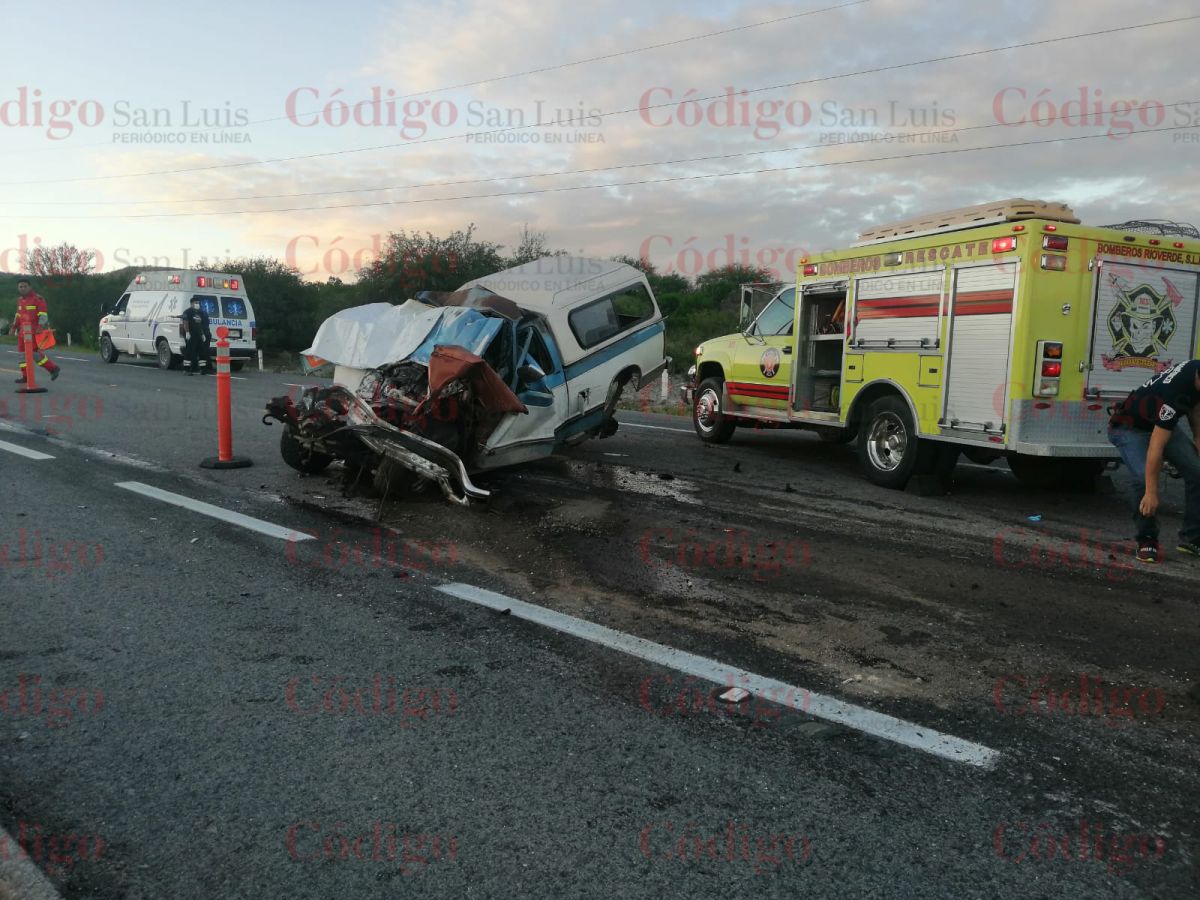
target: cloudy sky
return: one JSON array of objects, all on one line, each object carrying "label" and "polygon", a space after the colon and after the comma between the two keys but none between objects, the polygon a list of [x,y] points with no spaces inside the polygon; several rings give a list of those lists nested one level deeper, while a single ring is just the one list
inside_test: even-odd
[{"label": "cloudy sky", "polygon": [[[142,262],[189,267],[202,258],[267,255],[288,261],[311,278],[350,277],[390,230],[443,233],[475,223],[479,237],[512,246],[525,226],[546,233],[551,245],[586,255],[646,255],[662,270],[693,274],[734,259],[787,271],[801,254],[850,244],[864,228],[915,214],[1010,197],[1066,201],[1088,223],[1107,224],[1137,217],[1197,221],[1200,143],[1200,120],[1200,72],[1194,64],[1200,18],[1152,27],[1117,29],[1200,15],[1194,1],[1008,0],[974,3],[902,0],[808,0],[802,3],[674,2],[494,0],[294,2],[286,7],[216,0],[190,11],[141,0],[110,4],[27,4],[5,16],[21,47],[8,55],[0,102],[0,271],[20,269],[18,250],[67,241],[95,251],[102,271]],[[1099,31],[1108,33],[995,52],[987,50]]]}]

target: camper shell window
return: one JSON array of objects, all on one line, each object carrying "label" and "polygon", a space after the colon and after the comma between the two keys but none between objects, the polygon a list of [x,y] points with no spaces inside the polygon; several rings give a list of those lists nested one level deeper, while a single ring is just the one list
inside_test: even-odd
[{"label": "camper shell window", "polygon": [[644,285],[638,283],[572,311],[568,318],[571,330],[582,348],[587,349],[597,345],[651,318],[654,313],[654,305]]}]

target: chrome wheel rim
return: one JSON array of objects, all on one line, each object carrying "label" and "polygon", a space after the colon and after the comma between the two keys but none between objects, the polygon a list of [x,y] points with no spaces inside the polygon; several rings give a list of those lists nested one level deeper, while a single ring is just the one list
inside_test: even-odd
[{"label": "chrome wheel rim", "polygon": [[868,436],[867,445],[868,455],[873,466],[882,471],[893,471],[901,465],[908,445],[908,436],[906,427],[898,415],[891,412],[880,414],[874,421]]},{"label": "chrome wheel rim", "polygon": [[697,399],[695,406],[695,419],[698,427],[705,432],[711,432],[716,426],[720,412],[719,397],[713,389],[709,388],[703,391]]}]

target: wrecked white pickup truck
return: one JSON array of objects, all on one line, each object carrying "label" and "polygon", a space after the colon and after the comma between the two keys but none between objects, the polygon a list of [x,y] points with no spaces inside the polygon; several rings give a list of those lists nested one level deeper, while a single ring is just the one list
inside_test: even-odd
[{"label": "wrecked white pickup truck", "polygon": [[300,397],[282,396],[269,401],[264,419],[285,423],[280,445],[284,461],[302,473],[318,473],[336,459],[369,475],[383,496],[399,496],[423,482],[437,483],[448,498],[463,505],[490,495],[470,480],[473,473],[536,459],[591,436],[607,437],[618,429],[613,415],[624,388],[639,389],[664,369],[664,324],[645,275],[630,265],[607,260],[551,256],[469,282],[452,294],[424,294],[399,306],[380,302],[339,312],[323,323],[305,356],[314,362],[335,364],[334,386],[306,389]]}]

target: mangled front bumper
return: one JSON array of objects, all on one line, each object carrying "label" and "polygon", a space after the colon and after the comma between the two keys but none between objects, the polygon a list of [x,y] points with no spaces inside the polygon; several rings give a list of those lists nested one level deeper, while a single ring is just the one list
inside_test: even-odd
[{"label": "mangled front bumper", "polygon": [[328,388],[308,388],[296,404],[290,396],[275,398],[268,403],[263,420],[276,419],[285,425],[295,439],[315,451],[337,459],[365,464],[369,459],[375,466],[383,459],[389,460],[418,476],[439,485],[447,499],[465,506],[472,500],[486,500],[491,494],[471,481],[464,461],[452,450],[413,431],[388,421],[377,414],[370,404],[351,391],[339,386]]},{"label": "mangled front bumper", "polygon": [[465,506],[472,500],[486,500],[491,493],[473,483],[461,458],[451,450],[410,430],[395,426],[376,415],[369,405],[355,395],[346,392],[355,402],[347,416],[347,430],[355,434],[364,445],[379,457],[388,459],[421,477],[437,483],[448,500]]}]

